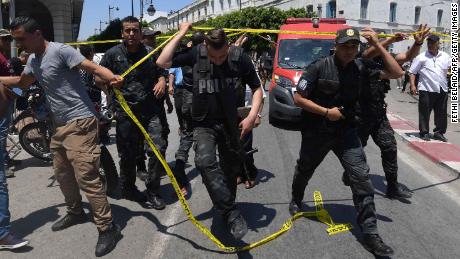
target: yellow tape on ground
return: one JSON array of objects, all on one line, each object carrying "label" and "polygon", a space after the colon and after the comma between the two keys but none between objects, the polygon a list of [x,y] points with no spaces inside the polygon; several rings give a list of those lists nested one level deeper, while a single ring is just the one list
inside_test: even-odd
[{"label": "yellow tape on ground", "polygon": [[[314,197],[317,210],[313,212],[300,212],[289,218],[278,231],[258,241],[242,247],[238,247],[226,246],[193,216],[189,206],[181,192],[178,183],[165,159],[156,147],[153,141],[145,129],[138,120],[129,107],[122,94],[118,89],[114,88],[114,92],[123,109],[126,113],[140,129],[148,144],[166,171],[185,213],[190,221],[206,236],[221,249],[227,252],[231,253],[248,250],[258,247],[275,239],[286,232],[291,229],[294,221],[302,217],[315,217],[329,226],[327,231],[330,235],[345,231],[352,227],[348,225],[335,225],[327,211],[323,209],[321,194],[316,191]],[[124,77],[148,58],[170,41],[175,36],[173,35],[145,57],[137,62],[129,69],[120,76]],[[332,228],[337,228],[337,231],[328,231]]]}]

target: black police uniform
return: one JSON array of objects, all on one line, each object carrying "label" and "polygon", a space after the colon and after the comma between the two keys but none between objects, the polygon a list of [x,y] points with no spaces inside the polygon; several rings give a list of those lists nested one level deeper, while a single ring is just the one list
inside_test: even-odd
[{"label": "black police uniform", "polygon": [[[119,89],[133,112],[147,131],[162,154],[164,155],[166,150],[166,140],[164,139],[162,123],[160,118],[162,109],[163,102],[154,97],[152,89],[157,82],[159,77],[164,75],[164,70],[156,66],[154,58],[152,56],[126,76],[124,86]],[[123,192],[128,193],[136,189],[135,185],[136,173],[136,161],[139,151],[139,143],[145,143],[143,135],[133,121],[125,114],[116,98],[113,98],[114,102],[114,108],[116,115],[116,140],[118,152],[120,159],[120,178]],[[121,74],[142,58],[146,56],[152,49],[141,44],[136,53],[129,53],[124,44],[120,44],[108,50],[101,61],[99,65],[106,67],[116,74]],[[146,186],[149,194],[157,193],[160,185],[160,174],[163,169],[161,164],[153,152],[147,144],[146,147],[147,153],[149,157],[148,166],[148,175],[146,181]]]},{"label": "black police uniform", "polygon": [[[359,126],[358,130],[360,139],[363,146],[365,148],[370,135],[381,151],[382,163],[388,185],[395,187],[397,184],[397,173],[398,169],[397,158],[397,145],[393,130],[386,115],[387,107],[385,100],[386,93],[390,90],[390,80],[372,80],[369,86],[363,87],[359,101]],[[379,58],[374,60],[378,66],[382,69],[384,68],[383,60]]]},{"label": "black police uniform", "polygon": [[299,205],[303,198],[305,189],[315,170],[331,149],[339,159],[342,165],[349,173],[354,203],[358,213],[357,218],[358,223],[365,234],[377,234],[377,224],[374,200],[374,189],[369,177],[369,167],[355,127],[355,106],[358,101],[361,80],[377,80],[380,75],[380,70],[374,69],[372,63],[358,58],[342,69],[333,55],[319,60],[308,67],[301,77],[297,86],[297,91],[302,97],[307,98],[320,105],[327,108],[342,107],[343,114],[345,119],[334,122],[328,120],[323,116],[305,112],[305,126],[301,131],[302,137],[300,157],[297,161],[292,187],[292,201]]},{"label": "black police uniform", "polygon": [[[235,205],[236,187],[236,176],[241,170],[243,158],[239,140],[239,133],[237,119],[237,93],[241,89],[235,89],[236,82],[242,78],[243,85],[247,84],[253,89],[260,87],[260,81],[257,75],[253,64],[248,56],[243,53],[242,48],[230,47],[228,59],[222,65],[218,66],[211,63],[207,55],[206,48],[202,43],[183,53],[177,55],[173,58],[172,67],[193,66],[193,90],[192,117],[194,132],[195,165],[201,173],[204,183],[215,207],[229,223],[241,214]],[[216,157],[216,145],[219,152],[219,162]]]},{"label": "black police uniform", "polygon": [[180,134],[180,140],[179,147],[175,155],[176,162],[174,170],[174,174],[178,181],[180,187],[185,187],[189,182],[185,173],[184,169],[189,156],[189,152],[193,144],[193,131],[191,111],[193,94],[193,66],[181,66],[183,80],[182,81],[182,85],[175,88],[174,93],[174,98],[176,113],[178,118]]}]

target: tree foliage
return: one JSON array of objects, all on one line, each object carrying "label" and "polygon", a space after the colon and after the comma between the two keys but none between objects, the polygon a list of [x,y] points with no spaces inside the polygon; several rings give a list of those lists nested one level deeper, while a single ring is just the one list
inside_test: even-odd
[{"label": "tree foliage", "polygon": [[[91,41],[98,41],[107,40],[120,39],[121,37],[121,32],[122,28],[120,19],[116,19],[111,21],[107,27],[99,34],[91,36],[86,40]],[[107,51],[110,48],[114,46],[114,43],[109,43],[105,44],[94,44],[95,50],[98,53]]]},{"label": "tree foliage", "polygon": [[[239,11],[233,12],[213,18],[199,24],[199,26],[206,26],[220,28],[244,28],[267,29],[279,29],[281,25],[285,23],[286,18],[302,18],[310,16],[305,9],[301,8],[296,9],[292,8],[285,11],[273,7],[267,8],[259,8],[251,7]],[[270,49],[270,43],[267,41],[256,35],[252,34],[244,46],[245,50],[253,50],[259,52]],[[271,38],[276,41],[276,35],[271,35]],[[267,36],[267,35],[261,34],[261,36]],[[314,12],[312,15],[315,16]]]},{"label": "tree foliage", "polygon": [[[233,12],[203,21],[195,23],[194,26],[201,26],[221,28],[244,28],[267,29],[279,29],[286,19],[290,17],[298,18],[316,16],[316,14],[307,14],[306,10],[302,8],[294,9],[292,8],[288,10],[284,11],[280,9],[272,7],[268,8],[260,8],[250,7],[242,10]],[[88,40],[102,40],[119,39],[121,36],[121,23],[120,19],[114,19],[100,34],[89,37]],[[252,34],[244,46],[245,50],[253,50],[259,52],[267,50],[270,48],[270,43],[256,35]],[[95,48],[97,52],[104,52],[115,44],[96,44]],[[164,36],[171,35],[178,30],[172,30],[162,35]],[[276,42],[276,35],[271,35],[271,38]],[[266,37],[268,34],[262,34],[260,35]],[[236,40],[236,38],[232,38],[231,40]]]}]

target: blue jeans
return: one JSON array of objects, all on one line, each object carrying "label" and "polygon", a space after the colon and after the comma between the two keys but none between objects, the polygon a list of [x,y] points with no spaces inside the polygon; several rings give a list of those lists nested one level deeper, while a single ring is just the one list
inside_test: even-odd
[{"label": "blue jeans", "polygon": [[11,225],[10,224],[9,200],[6,178],[5,171],[5,159],[7,155],[6,148],[6,141],[11,117],[12,105],[9,105],[9,110],[4,117],[0,118],[0,239],[2,239],[9,234]]}]

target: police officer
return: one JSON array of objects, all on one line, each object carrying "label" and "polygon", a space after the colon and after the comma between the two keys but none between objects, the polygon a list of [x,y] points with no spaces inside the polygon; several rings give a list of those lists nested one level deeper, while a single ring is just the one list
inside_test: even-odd
[{"label": "police officer", "polygon": [[[368,81],[373,83],[362,88],[359,101],[359,122],[358,133],[363,147],[366,146],[370,135],[381,151],[382,163],[387,183],[387,198],[406,199],[412,196],[411,192],[405,185],[398,183],[397,145],[393,130],[386,115],[386,111],[387,105],[385,101],[386,94],[390,88],[390,81],[387,79]],[[417,56],[423,43],[429,32],[426,26],[420,25],[419,29],[420,33],[414,35],[415,42],[408,51],[394,55],[395,60],[401,65],[410,61]],[[362,58],[371,58],[383,69],[384,65],[382,59],[373,46],[363,51]],[[391,44],[402,41],[408,37],[401,33],[396,33],[394,37],[389,38],[380,43],[385,48]],[[343,179],[345,185],[349,185],[348,175],[344,172]]]},{"label": "police officer", "polygon": [[[182,23],[179,32],[164,49],[157,61],[158,65],[163,68],[189,66],[193,66],[193,85],[192,118],[194,126],[195,156],[195,164],[201,174],[214,206],[220,213],[229,226],[231,234],[237,239],[241,239],[247,232],[247,224],[237,208],[235,203],[236,189],[236,176],[241,169],[243,158],[240,139],[248,133],[254,126],[262,99],[262,93],[260,89],[260,83],[253,64],[249,57],[243,53],[242,49],[234,46],[230,47],[225,32],[221,29],[216,29],[209,31],[205,39],[205,43],[192,48],[188,51],[174,56],[175,51],[183,38],[191,27],[190,23]],[[237,92],[241,90],[234,87],[239,79],[244,83],[239,86],[248,84],[253,91],[253,106],[247,117],[238,126],[237,119]],[[218,163],[216,155],[216,145],[220,156]]]},{"label": "police officer", "polygon": [[297,161],[292,187],[292,200],[289,206],[290,214],[300,212],[305,189],[315,170],[331,149],[339,159],[342,165],[349,173],[354,204],[357,210],[357,221],[364,234],[364,247],[378,256],[388,256],[393,254],[393,250],[383,242],[378,234],[377,223],[374,201],[374,189],[369,178],[369,168],[366,162],[364,151],[360,143],[354,123],[355,108],[362,83],[361,80],[375,80],[400,77],[403,73],[397,63],[378,41],[377,34],[370,29],[363,29],[362,34],[371,45],[375,46],[385,62],[385,70],[375,69],[373,62],[357,59],[360,36],[356,29],[345,29],[337,31],[336,44],[336,51],[334,55],[321,59],[309,66],[303,74],[297,86],[297,92],[294,97],[295,104],[305,111],[305,125],[301,132],[302,138],[300,153],[300,157]]},{"label": "police officer", "polygon": [[[136,161],[139,151],[139,143],[144,143],[144,137],[133,121],[125,114],[116,98],[113,97],[116,116],[116,141],[120,162],[120,178],[123,198],[139,202],[144,202],[148,200],[154,209],[165,209],[165,203],[159,195],[160,177],[163,168],[150,147],[146,147],[149,158],[148,165],[148,175],[145,181],[147,189],[145,194],[139,191],[135,185],[136,175]],[[163,156],[166,150],[166,142],[163,136],[160,116],[163,103],[161,99],[165,92],[166,82],[163,76],[163,70],[157,67],[152,57],[126,76],[124,85],[120,90],[135,115],[146,129]],[[123,42],[107,51],[99,64],[121,74],[146,55],[152,50],[141,43],[142,35],[141,26],[137,18],[129,16],[122,20],[122,32]]]},{"label": "police officer", "polygon": [[[193,66],[183,66],[179,68],[170,68],[170,76],[169,80],[170,86],[174,85],[169,93],[174,95],[174,99],[176,111],[180,127],[179,126],[180,134],[180,140],[179,147],[175,154],[175,158],[176,160],[173,172],[184,196],[188,196],[189,181],[185,173],[185,165],[188,161],[189,151],[193,143],[193,132],[191,111],[193,92]],[[190,47],[196,46],[204,42],[205,36],[203,32],[198,31],[193,34],[190,41],[187,45],[185,49],[180,51],[180,53],[189,51]],[[182,74],[182,80],[175,83],[173,82]]]},{"label": "police officer", "polygon": [[[146,157],[146,151],[144,142],[140,142],[138,154],[136,161],[137,176],[144,181],[147,179],[148,175],[145,163]],[[149,27],[142,29],[142,36],[143,38],[142,43],[148,48],[152,49],[156,48],[157,40],[156,42],[156,37],[162,33],[160,31],[156,31]],[[166,111],[163,104],[160,115],[162,130],[163,138],[166,142],[165,147],[166,151],[168,144],[168,136],[170,132],[169,125],[167,120]],[[173,106],[169,97],[169,95],[165,95],[161,98],[162,102],[165,102],[168,108],[167,112],[171,113],[173,109]],[[151,56],[156,60],[158,56],[158,52]],[[165,78],[168,76],[165,70],[163,75]]]}]

